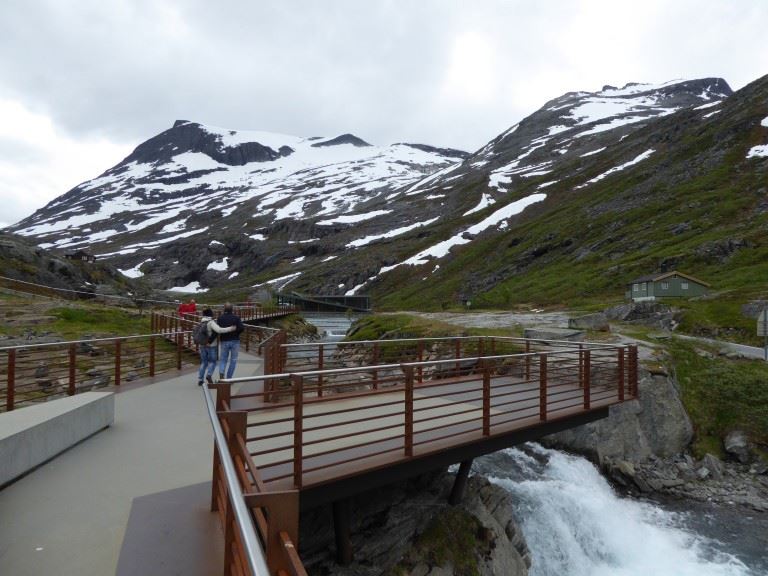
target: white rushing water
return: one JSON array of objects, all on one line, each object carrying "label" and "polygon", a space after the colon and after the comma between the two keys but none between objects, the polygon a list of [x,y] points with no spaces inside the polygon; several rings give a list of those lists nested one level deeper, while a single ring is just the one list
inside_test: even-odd
[{"label": "white rushing water", "polygon": [[505,451],[509,470],[491,480],[513,494],[517,503],[515,511],[532,554],[531,576],[751,576],[755,574],[735,557],[719,551],[715,542],[684,530],[679,514],[665,511],[655,505],[619,497],[591,463],[584,459],[531,444],[525,450],[511,449]]}]

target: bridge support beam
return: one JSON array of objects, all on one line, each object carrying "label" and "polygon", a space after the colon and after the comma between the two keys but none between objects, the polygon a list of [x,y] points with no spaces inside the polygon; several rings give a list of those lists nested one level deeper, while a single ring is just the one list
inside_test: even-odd
[{"label": "bridge support beam", "polygon": [[351,503],[350,499],[335,500],[332,505],[333,509],[333,516],[336,550],[336,560],[339,565],[346,566],[350,564],[353,560],[353,553],[351,541]]},{"label": "bridge support beam", "polygon": [[449,499],[449,504],[453,506],[460,504],[462,500],[473,461],[473,459],[461,461],[453,486]]}]

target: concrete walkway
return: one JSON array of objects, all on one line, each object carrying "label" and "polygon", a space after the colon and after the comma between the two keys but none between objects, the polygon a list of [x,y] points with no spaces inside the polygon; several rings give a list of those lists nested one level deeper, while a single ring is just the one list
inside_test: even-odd
[{"label": "concrete walkway", "polygon": [[[4,576],[38,576],[42,574],[65,576],[103,576],[115,573],[134,499],[210,481],[213,437],[201,390],[196,383],[196,373],[187,373],[142,386],[123,386],[115,396],[115,425],[88,439],[0,491],[0,573]],[[262,374],[262,359],[241,352],[236,377]],[[207,514],[203,521],[210,531],[211,550],[221,550],[219,521],[214,514]],[[199,568],[199,574],[220,573],[223,559],[210,556]],[[153,575],[177,574],[173,566],[158,566]],[[207,497],[199,504],[201,510],[210,505]]]}]

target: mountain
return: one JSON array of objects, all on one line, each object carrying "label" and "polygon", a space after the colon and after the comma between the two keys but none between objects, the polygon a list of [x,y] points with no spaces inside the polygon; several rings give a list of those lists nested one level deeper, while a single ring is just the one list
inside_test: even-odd
[{"label": "mountain", "polygon": [[281,263],[288,265],[307,255],[332,255],[345,244],[334,243],[319,249],[311,243],[349,228],[380,229],[360,223],[385,214],[391,222],[407,216],[399,206],[370,211],[369,206],[386,195],[467,157],[465,152],[416,144],[395,144],[385,147],[373,146],[350,133],[333,138],[303,138],[260,132],[226,130],[180,120],[171,128],[138,146],[130,156],[97,178],[81,184],[9,229],[38,240],[45,249],[85,248],[120,265],[128,276],[145,275],[162,289],[201,281],[210,285],[246,272],[270,271]]},{"label": "mountain", "polygon": [[53,248],[87,246],[118,265],[128,276],[143,276],[155,287],[226,287],[245,292],[262,285],[319,293],[373,293],[376,302],[391,306],[436,307],[455,304],[457,294],[469,294],[478,305],[501,306],[523,301],[545,302],[594,293],[620,293],[628,276],[678,265],[692,273],[717,276],[759,245],[764,202],[766,129],[760,124],[767,114],[765,77],[734,94],[722,79],[712,78],[652,85],[636,84],[566,94],[553,100],[472,154],[409,143],[376,148],[350,133],[334,138],[301,138],[256,132],[224,130],[183,121],[139,146],[127,159],[97,178],[77,187],[11,228]]}]

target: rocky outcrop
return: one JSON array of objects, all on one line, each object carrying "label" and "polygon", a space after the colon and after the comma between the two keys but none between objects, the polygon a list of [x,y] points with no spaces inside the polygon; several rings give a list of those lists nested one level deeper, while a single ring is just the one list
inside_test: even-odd
[{"label": "rocky outcrop", "polygon": [[636,324],[646,325],[663,329],[674,329],[679,322],[679,311],[667,305],[654,301],[643,301],[621,304],[604,310],[604,313],[609,320],[613,320]]},{"label": "rocky outcrop", "polygon": [[310,576],[442,576],[472,574],[479,576],[503,575],[508,576],[526,576],[530,565],[530,555],[524,538],[512,514],[512,504],[508,493],[479,475],[469,478],[463,503],[454,507],[447,503],[453,476],[441,472],[390,486],[353,498],[353,527],[352,542],[355,559],[351,565],[344,567],[335,564],[331,511],[330,506],[310,511],[302,515],[300,542],[302,559]]},{"label": "rocky outcrop", "polygon": [[768,512],[768,467],[761,463],[751,466],[723,462],[713,455],[707,454],[699,461],[695,461],[690,455],[682,454],[674,457],[661,459],[653,457],[641,463],[633,463],[623,460],[606,460],[603,464],[603,470],[607,477],[618,487],[630,493],[641,494],[648,494],[652,493],[706,502],[712,502],[730,506],[734,504],[760,512]]},{"label": "rocky outcrop", "polygon": [[638,383],[639,399],[611,407],[608,418],[550,436],[545,439],[544,444],[584,454],[601,464],[607,459],[617,459],[639,462],[652,457],[669,457],[685,451],[693,437],[692,425],[679,396],[674,377],[662,372],[651,373],[642,369]]},{"label": "rocky outcrop", "polygon": [[594,313],[574,318],[570,318],[568,322],[568,327],[574,329],[587,330],[606,331],[610,330],[607,316],[603,313]]},{"label": "rocky outcrop", "polygon": [[728,433],[723,442],[726,453],[740,463],[745,464],[749,462],[751,457],[747,435],[742,431],[736,430]]}]

